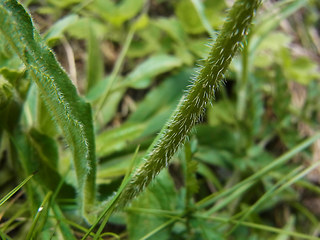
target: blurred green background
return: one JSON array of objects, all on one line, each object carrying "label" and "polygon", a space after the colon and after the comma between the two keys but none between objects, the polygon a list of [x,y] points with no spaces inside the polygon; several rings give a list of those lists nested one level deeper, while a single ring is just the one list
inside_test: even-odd
[{"label": "blurred green background", "polygon": [[[171,164],[144,193],[125,210],[114,214],[105,230],[104,239],[318,239],[320,232],[320,169],[319,165],[320,141],[315,139],[311,147],[303,150],[297,147],[304,139],[317,135],[319,130],[320,110],[320,2],[316,0],[265,0],[260,8],[240,53],[234,58],[225,78],[225,82],[183,148],[176,154]],[[92,104],[93,110],[98,168],[97,177],[99,200],[104,201],[116,191],[130,165],[135,150],[140,144],[139,157],[143,155],[174,110],[208,52],[222,25],[232,1],[226,0],[63,0],[20,1],[29,11],[37,28],[69,75],[82,97]],[[48,112],[37,96],[37,90],[21,62],[4,39],[0,35],[0,135],[0,184],[1,198],[35,170],[40,170],[17,194],[0,207],[0,230],[3,238],[23,239],[28,232],[40,205],[50,190],[56,194],[47,207],[47,215],[42,217],[34,233],[35,239],[66,239],[66,232],[71,233],[75,239],[80,239],[89,227],[78,215],[76,207],[75,175],[70,160],[70,153],[59,130],[53,122]],[[286,160],[263,175],[260,170],[270,166],[282,157]],[[23,166],[23,157],[31,159],[32,165]],[[250,183],[243,180],[258,173]],[[52,213],[55,205],[61,215]],[[234,190],[223,195],[229,188]]]}]

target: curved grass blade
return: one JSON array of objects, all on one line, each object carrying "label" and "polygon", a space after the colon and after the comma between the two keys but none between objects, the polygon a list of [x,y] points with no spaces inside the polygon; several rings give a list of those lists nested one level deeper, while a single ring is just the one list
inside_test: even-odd
[{"label": "curved grass blade", "polygon": [[11,238],[4,233],[0,230],[0,235],[1,239],[12,240],[12,238]]},{"label": "curved grass blade", "polygon": [[49,210],[49,201],[51,197],[52,193],[51,191],[49,192],[48,192],[38,210],[33,221],[28,233],[26,237],[27,240],[32,239],[35,237],[33,236],[37,234],[37,230],[35,229],[39,229],[39,223],[40,225],[41,226],[45,225],[44,224],[45,219],[44,219],[41,219],[44,221],[40,222],[41,216],[42,216],[45,218],[46,218],[47,215]]},{"label": "curved grass blade", "polygon": [[[222,191],[218,193],[214,193],[208,196],[201,200],[196,204],[198,208],[204,208],[214,203],[218,200],[231,194],[232,194],[239,189],[246,188],[246,186],[251,187],[249,186],[253,184],[260,178],[268,173],[273,169],[278,167],[284,164],[291,159],[295,155],[311,145],[313,143],[320,138],[320,134],[318,131],[314,136],[310,137],[277,158],[272,162],[261,169],[249,177],[230,188]],[[225,203],[225,200],[218,205],[215,205],[210,209],[206,211],[207,216],[212,214],[223,207]]]},{"label": "curved grass blade", "polygon": [[128,170],[118,190],[110,201],[108,201],[105,208],[99,216],[95,222],[86,233],[81,240],[85,240],[91,234],[94,229],[99,223],[101,220],[102,222],[100,225],[98,230],[94,236],[94,240],[98,239],[100,236],[103,230],[116,206],[117,201],[123,190],[126,186],[130,180],[130,175],[132,170],[135,166],[137,162],[137,155],[139,151],[140,146],[139,145],[136,149],[133,157]]},{"label": "curved grass blade", "polygon": [[[282,191],[290,186],[301,178],[303,177],[316,168],[320,166],[320,162],[318,162],[303,170],[301,166],[296,168],[291,172],[284,176],[280,181],[270,188],[267,192],[245,211],[244,215],[239,219],[239,223],[243,221],[263,203],[267,201],[268,199],[281,193],[281,191]],[[229,235],[237,228],[238,224],[236,224],[228,233],[227,235]]]},{"label": "curved grass blade", "polygon": [[5,196],[0,200],[0,207],[9,199],[21,188],[33,177],[35,173],[33,173],[24,180],[17,186],[12,190]]},{"label": "curved grass blade", "polygon": [[90,105],[82,100],[78,95],[76,89],[66,73],[57,61],[52,51],[48,48],[46,44],[34,27],[31,18],[21,4],[14,0],[0,0],[0,32],[8,41],[24,63],[32,78],[36,82],[42,97],[47,105],[50,112],[60,127],[72,151],[78,184],[81,213],[88,218],[91,207],[94,203],[96,190],[95,182],[96,166],[94,138],[91,109]]},{"label": "curved grass blade", "polygon": [[238,224],[242,226],[245,226],[249,228],[266,231],[266,232],[283,234],[294,237],[294,238],[303,239],[315,240],[319,240],[319,238],[305,234],[293,231],[290,231],[266,225],[259,224],[251,222],[247,222],[243,221],[241,222],[236,220],[232,220],[228,218],[226,218],[215,216],[209,216],[197,214],[193,216],[196,218],[210,220],[227,224]]}]

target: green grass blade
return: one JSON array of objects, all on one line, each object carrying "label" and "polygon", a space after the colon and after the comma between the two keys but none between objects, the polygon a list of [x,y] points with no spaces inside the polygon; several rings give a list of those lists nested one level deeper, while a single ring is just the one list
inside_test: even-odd
[{"label": "green grass blade", "polygon": [[133,39],[135,31],[133,28],[131,28],[125,40],[125,42],[118,58],[116,62],[110,77],[110,79],[102,97],[100,99],[98,103],[96,111],[95,118],[97,118],[99,113],[108,97],[111,91],[113,85],[116,80],[119,73],[124,62],[125,57],[128,50]]},{"label": "green grass blade", "polygon": [[1,239],[10,240],[12,240],[12,238],[11,238],[4,233],[0,230],[0,235]]},{"label": "green grass blade", "polygon": [[[202,208],[206,207],[220,199],[232,193],[236,190],[247,184],[251,184],[272,170],[276,168],[290,160],[295,155],[311,145],[313,143],[320,138],[320,133],[318,133],[313,136],[307,139],[298,145],[276,159],[271,163],[266,166],[260,170],[243,181],[226,190],[219,193],[215,193],[208,196],[197,203],[198,207]],[[209,216],[211,214],[217,209],[213,208],[206,212]]]},{"label": "green grass blade", "polygon": [[151,232],[150,232],[141,238],[139,239],[142,240],[147,239],[151,237],[158,232],[167,227],[175,222],[179,220],[179,218],[177,217],[173,217],[173,218],[162,224]]},{"label": "green grass blade", "polygon": [[100,48],[98,47],[99,45],[99,40],[95,33],[93,29],[92,24],[89,20],[87,29],[88,33],[87,44],[88,54],[86,66],[87,70],[87,92],[98,82],[102,79],[104,71],[103,70],[103,60]]},{"label": "green grass blade", "polygon": [[296,232],[284,230],[285,229],[280,229],[278,228],[260,224],[258,224],[250,222],[240,222],[236,220],[232,220],[228,218],[216,217],[209,217],[198,214],[193,217],[210,220],[218,222],[225,223],[237,224],[251,228],[266,231],[273,233],[285,234],[289,236],[295,237],[300,239],[319,240],[319,238],[312,236]]},{"label": "green grass blade", "polygon": [[[26,237],[26,240],[33,239],[36,233],[37,233],[36,229],[39,228],[39,224],[43,226],[44,224],[44,222],[39,222],[41,217],[47,214],[49,210],[49,206],[47,206],[49,203],[50,197],[51,199],[52,192],[48,192],[38,210],[33,221],[28,233]],[[43,221],[45,221],[44,219]]]},{"label": "green grass blade", "polygon": [[98,239],[103,229],[116,206],[116,204],[121,193],[128,183],[130,179],[130,175],[132,171],[135,167],[137,163],[137,155],[139,151],[140,146],[139,145],[136,149],[128,170],[116,194],[114,196],[107,204],[105,208],[98,218],[88,231],[86,233],[81,240],[85,240],[91,233],[101,220],[103,220],[97,232],[94,237],[94,239]]},{"label": "green grass blade", "polygon": [[60,127],[70,147],[73,154],[74,165],[78,182],[79,196],[79,200],[82,214],[88,217],[90,206],[94,204],[96,189],[95,183],[96,163],[94,138],[91,108],[89,104],[83,101],[78,95],[76,89],[65,72],[57,61],[52,51],[48,48],[46,44],[34,27],[31,18],[22,5],[13,0],[0,0],[0,32],[8,41],[24,63],[32,78],[36,83],[43,98],[53,116]]},{"label": "green grass blade", "polygon": [[24,180],[17,186],[12,190],[5,196],[0,200],[0,207],[9,199],[21,188],[33,177],[35,173],[33,173]]},{"label": "green grass blade", "polygon": [[274,185],[256,202],[251,206],[250,205],[249,209],[245,209],[243,216],[239,219],[239,223],[234,226],[229,232],[227,235],[231,234],[238,226],[240,222],[241,223],[243,221],[252,213],[264,202],[269,198],[270,198],[275,195],[277,189],[289,179],[297,174],[298,174],[302,167],[298,167],[282,178],[281,178],[279,182]]},{"label": "green grass blade", "polygon": [[51,198],[51,208],[57,220],[62,236],[67,240],[74,240],[76,239],[74,235],[73,236],[73,232],[68,223],[66,223],[66,221],[62,211],[60,208],[60,206],[56,203],[56,199],[58,195],[59,191],[60,192],[67,175],[69,173],[70,169],[68,169],[61,179]]}]

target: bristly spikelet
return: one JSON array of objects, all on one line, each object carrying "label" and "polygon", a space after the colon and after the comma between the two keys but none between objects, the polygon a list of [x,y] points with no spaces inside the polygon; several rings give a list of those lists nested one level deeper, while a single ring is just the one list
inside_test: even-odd
[{"label": "bristly spikelet", "polygon": [[204,66],[200,68],[198,74],[191,84],[171,118],[161,132],[160,138],[153,148],[144,159],[143,163],[132,175],[131,180],[121,193],[117,207],[122,207],[129,203],[131,199],[141,192],[164,167],[168,166],[170,160],[179,147],[186,139],[191,130],[201,117],[208,102],[211,102],[217,90],[224,82],[224,74],[232,59],[235,54],[242,45],[243,38],[247,33],[251,22],[260,3],[260,0],[237,0],[231,9],[221,31],[212,47],[208,57],[204,62]]}]

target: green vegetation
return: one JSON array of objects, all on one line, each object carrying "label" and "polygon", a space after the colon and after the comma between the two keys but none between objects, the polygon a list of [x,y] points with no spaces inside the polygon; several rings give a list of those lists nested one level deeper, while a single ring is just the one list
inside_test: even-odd
[{"label": "green vegetation", "polygon": [[27,1],[0,0],[0,189],[0,235],[2,239],[286,239],[319,239],[320,164],[319,159],[320,134],[318,130],[320,90],[319,84],[320,34],[318,29],[320,6],[317,1],[298,0],[266,1],[262,4],[257,0],[237,0],[232,7],[229,1],[167,0],[65,0]]}]

